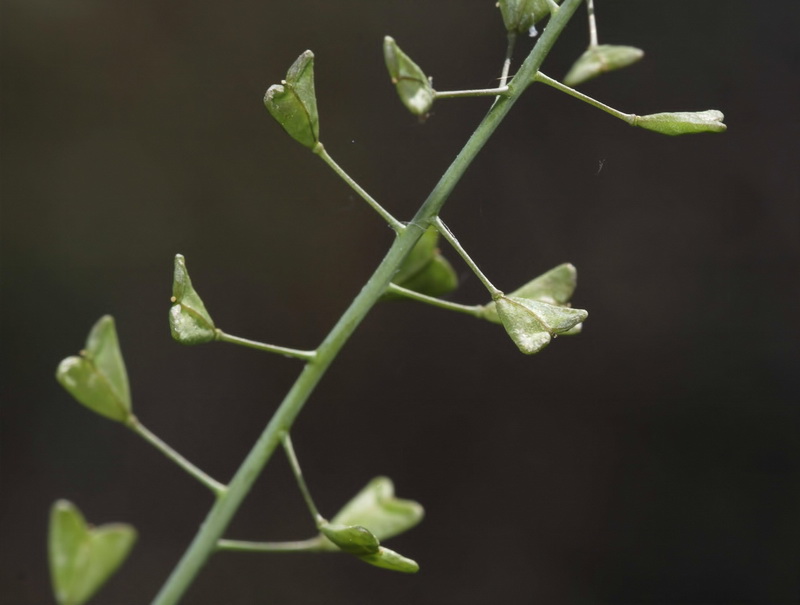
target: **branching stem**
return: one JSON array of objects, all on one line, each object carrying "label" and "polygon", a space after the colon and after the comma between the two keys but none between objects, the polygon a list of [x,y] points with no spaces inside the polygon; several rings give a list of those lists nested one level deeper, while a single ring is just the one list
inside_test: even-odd
[{"label": "branching stem", "polygon": [[508,86],[504,85],[491,89],[477,89],[453,91],[434,91],[434,95],[436,99],[458,98],[492,96],[501,96],[508,93]]},{"label": "branching stem", "polygon": [[493,299],[502,296],[502,292],[494,286],[469,255],[453,234],[438,215],[432,222],[443,236],[451,245],[462,258],[479,279],[489,291]]},{"label": "branching stem", "polygon": [[217,498],[189,547],[155,599],[152,605],[176,605],[209,557],[217,548],[217,543],[255,481],[304,406],[317,385],[351,335],[384,293],[401,264],[436,216],[467,169],[527,87],[532,83],[538,70],[582,0],[566,0],[557,14],[550,19],[542,35],[509,84],[509,95],[498,98],[405,229],[397,229],[398,234],[387,253],[370,278],[318,348],[315,360],[308,362],[233,477],[226,491]]},{"label": "branching stem", "polygon": [[142,424],[138,420],[135,416],[131,416],[127,422],[127,426],[146,440],[193,477],[208,488],[218,497],[222,496],[226,491],[227,487],[214,479],[190,462],[148,429]]},{"label": "branching stem", "polygon": [[594,4],[594,0],[587,0],[588,23],[590,39],[589,48],[593,48],[598,46],[598,35],[596,23]]},{"label": "branching stem", "polygon": [[477,317],[482,317],[482,306],[477,305],[471,306],[456,303],[423,294],[400,286],[390,282],[387,291],[414,300],[444,309],[463,313]]},{"label": "branching stem", "polygon": [[302,471],[295,453],[290,436],[288,432],[283,434],[282,440],[283,446],[291,468],[299,487],[306,504],[314,520],[316,526],[319,527],[325,523],[325,519],[320,515],[311,495],[303,476]]},{"label": "branching stem", "polygon": [[537,72],[535,76],[535,80],[545,84],[587,103],[608,113],[624,121],[630,125],[635,125],[637,116],[634,114],[629,114],[619,111],[560,82],[547,76],[541,72]]},{"label": "branching stem", "polygon": [[334,171],[339,176],[386,221],[395,232],[399,234],[404,230],[405,225],[396,219],[371,196],[353,179],[336,163],[321,143],[318,143],[313,151],[327,163]]},{"label": "branching stem", "polygon": [[516,44],[517,36],[516,32],[512,31],[508,33],[508,40],[506,54],[502,69],[500,80],[500,86],[505,87],[507,82],[514,49]]},{"label": "branching stem", "polygon": [[274,553],[281,552],[312,552],[325,550],[323,546],[323,539],[318,536],[307,540],[295,541],[267,542],[260,542],[233,540],[222,539],[217,542],[217,550],[222,551],[249,552]]},{"label": "branching stem", "polygon": [[221,342],[225,342],[251,348],[262,351],[279,354],[308,361],[313,360],[317,351],[310,351],[293,349],[259,342],[231,335],[226,333],[217,328],[217,340]]}]

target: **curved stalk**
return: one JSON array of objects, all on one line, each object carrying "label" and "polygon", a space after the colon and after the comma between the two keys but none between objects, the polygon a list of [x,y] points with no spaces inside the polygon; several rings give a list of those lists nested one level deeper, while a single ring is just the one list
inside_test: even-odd
[{"label": "curved stalk", "polygon": [[309,361],[315,357],[317,351],[309,351],[290,348],[263,343],[235,336],[228,334],[217,328],[217,341],[238,345],[266,352],[279,354],[287,357],[291,357]]},{"label": "curved stalk", "polygon": [[391,282],[387,288],[387,292],[389,292],[400,295],[408,299],[417,301],[447,310],[463,313],[480,318],[482,317],[483,307],[479,305],[465,305],[456,303],[420,293],[403,287]]},{"label": "curved stalk", "polygon": [[628,114],[615,109],[548,76],[539,71],[535,76],[535,81],[543,83],[606,112],[615,117],[624,121],[630,125],[635,125],[637,116],[634,114]]}]

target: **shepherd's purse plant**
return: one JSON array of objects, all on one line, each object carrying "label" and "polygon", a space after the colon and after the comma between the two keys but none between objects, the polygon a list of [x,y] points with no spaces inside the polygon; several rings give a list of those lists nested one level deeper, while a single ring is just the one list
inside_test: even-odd
[{"label": "shepherd's purse plant", "polygon": [[[269,87],[263,100],[267,110],[289,136],[322,160],[377,213],[378,220],[393,229],[394,238],[380,264],[324,339],[312,351],[263,343],[229,334],[217,326],[192,282],[184,256],[176,254],[169,321],[173,339],[188,346],[220,341],[297,359],[301,371],[232,478],[224,482],[208,475],[147,429],[135,414],[125,367],[112,316],[103,316],[91,330],[83,350],[59,363],[56,379],[79,403],[137,433],[209,490],[212,504],[203,524],[152,602],[156,605],[177,604],[212,555],[224,556],[224,550],[256,553],[307,552],[343,553],[373,566],[401,573],[417,573],[419,563],[382,545],[384,541],[415,526],[424,516],[421,504],[396,497],[391,479],[377,476],[331,517],[318,510],[304,477],[290,435],[294,421],[334,360],[371,309],[387,300],[408,299],[497,324],[524,355],[538,354],[559,336],[579,333],[589,313],[570,305],[578,273],[570,263],[561,264],[508,293],[495,286],[447,226],[442,216],[443,206],[462,175],[519,98],[534,84],[543,84],[596,107],[630,125],[668,135],[725,131],[722,112],[714,110],[666,112],[642,116],[621,112],[576,90],[582,82],[641,60],[644,51],[630,46],[599,44],[593,0],[586,0],[589,26],[589,46],[561,81],[542,73],[540,67],[583,0],[500,0],[497,5],[507,32],[506,54],[496,88],[453,91],[436,91],[429,76],[389,35],[383,39],[383,52],[389,76],[403,105],[420,121],[428,119],[433,105],[467,97],[489,97],[490,107],[470,138],[412,217],[397,218],[353,180],[324,147],[314,82],[315,56],[310,50],[302,53],[289,68],[283,80]],[[54,595],[59,605],[80,605],[87,602],[125,560],[138,535],[130,525],[119,523],[92,527],[74,504],[61,499],[52,505],[48,549]],[[226,529],[258,477],[277,449],[284,451],[310,515],[312,536],[289,542],[258,542],[226,538]],[[457,274],[439,247],[446,243],[486,287],[487,295],[482,304],[461,304],[442,298],[457,287]],[[511,76],[514,50],[520,38],[534,38],[533,48]]]}]

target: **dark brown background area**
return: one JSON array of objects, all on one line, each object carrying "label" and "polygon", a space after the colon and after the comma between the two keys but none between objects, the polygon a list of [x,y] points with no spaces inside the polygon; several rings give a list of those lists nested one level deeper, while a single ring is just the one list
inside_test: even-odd
[{"label": "dark brown background area", "polygon": [[[581,272],[574,304],[591,312],[582,336],[561,339],[535,358],[521,356],[499,327],[412,303],[383,304],[368,316],[295,425],[295,444],[319,506],[329,516],[372,476],[393,476],[400,493],[427,506],[424,524],[389,543],[423,565],[417,577],[394,575],[341,556],[223,554],[212,559],[185,600],[188,605],[226,604],[787,603],[800,600],[800,464],[798,94],[798,2],[610,0],[598,4],[601,42],[639,45],[648,52],[644,62],[586,85],[584,90],[627,112],[723,109],[729,132],[671,139],[635,129],[550,89],[534,86],[517,106],[456,189],[442,215],[496,284],[509,290],[558,263],[572,261]],[[296,347],[315,347],[375,267],[392,236],[378,218],[316,158],[286,136],[262,108],[262,94],[306,47],[315,50],[322,138],[333,157],[400,219],[409,219],[487,109],[487,99],[440,102],[424,126],[405,113],[388,81],[379,48],[389,33],[446,89],[492,86],[506,48],[502,26],[492,0],[206,1],[4,0],[2,23],[2,493],[0,595],[6,604],[50,603],[44,538],[49,507],[56,498],[73,499],[92,522],[129,521],[141,531],[133,555],[94,602],[127,605],[150,602],[211,505],[208,493],[135,436],[73,403],[52,378],[58,360],[79,350],[92,323],[105,312],[115,315],[140,420],[222,481],[230,477],[296,375],[300,363],[223,345],[184,348],[171,341],[166,323],[173,254],[182,253],[217,324],[234,334]],[[228,533],[229,538],[273,539],[307,538],[313,529],[282,455],[275,456]],[[587,41],[582,9],[544,70],[560,78]],[[456,264],[464,280],[453,300],[483,303],[487,294],[463,265]]]}]

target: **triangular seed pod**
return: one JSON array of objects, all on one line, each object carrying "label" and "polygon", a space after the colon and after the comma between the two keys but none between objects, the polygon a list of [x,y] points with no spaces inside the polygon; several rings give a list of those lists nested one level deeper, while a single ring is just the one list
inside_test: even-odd
[{"label": "triangular seed pod", "polygon": [[[510,32],[517,33],[531,33],[533,36],[535,31],[534,25],[542,19],[550,15],[552,10],[555,10],[552,3],[547,0],[499,0],[497,4],[500,9],[506,29]],[[561,0],[556,0],[555,4],[561,3]]]},{"label": "triangular seed pod", "polygon": [[264,104],[270,113],[293,138],[305,146],[312,149],[319,143],[319,122],[314,83],[314,55],[309,49],[299,56],[289,69],[285,80],[279,84],[270,86],[264,97]]},{"label": "triangular seed pod", "polygon": [[[573,294],[577,284],[577,270],[571,263],[564,263],[535,278],[511,293],[507,296],[530,299],[559,306],[567,306]],[[489,302],[483,309],[482,318],[495,323],[501,323],[497,310],[495,302]]]},{"label": "triangular seed pod", "polygon": [[412,114],[422,117],[426,116],[430,110],[434,100],[435,94],[428,78],[418,65],[405,54],[391,37],[385,36],[383,48],[386,65],[392,81],[402,102]]},{"label": "triangular seed pod", "polygon": [[97,413],[119,422],[125,422],[132,414],[131,398],[127,374],[120,348],[113,318],[105,315],[93,327],[87,339],[85,349],[81,351],[79,356],[72,356],[65,359],[59,364],[56,374],[57,381],[79,402]]},{"label": "triangular seed pod", "polygon": [[623,68],[640,60],[644,55],[644,51],[636,47],[615,45],[599,45],[587,49],[573,65],[565,77],[563,83],[568,86],[573,87],[607,72]]},{"label": "triangular seed pod", "polygon": [[76,506],[65,500],[56,501],[51,510],[48,543],[50,570],[54,594],[59,605],[81,605],[90,599],[93,595],[124,561],[136,540],[137,532],[132,526],[120,523],[108,524],[97,527],[89,526]]},{"label": "triangular seed pod", "polygon": [[518,297],[501,296],[497,301],[497,311],[504,327],[521,352],[528,354],[537,353],[549,344],[553,336],[567,332],[585,320],[588,314],[585,310],[553,305]]},{"label": "triangular seed pod", "polygon": [[393,483],[388,477],[376,477],[354,496],[332,519],[331,525],[349,526],[358,525],[368,528],[373,535],[380,540],[385,540],[409,530],[420,522],[424,515],[423,507],[418,503],[414,501],[395,497]]},{"label": "triangular seed pod", "polygon": [[173,294],[171,298],[172,305],[169,314],[170,328],[172,336],[175,340],[183,344],[191,345],[209,342],[217,339],[217,331],[213,321],[202,300],[194,288],[186,266],[185,259],[182,255],[177,254],[174,261]]}]

